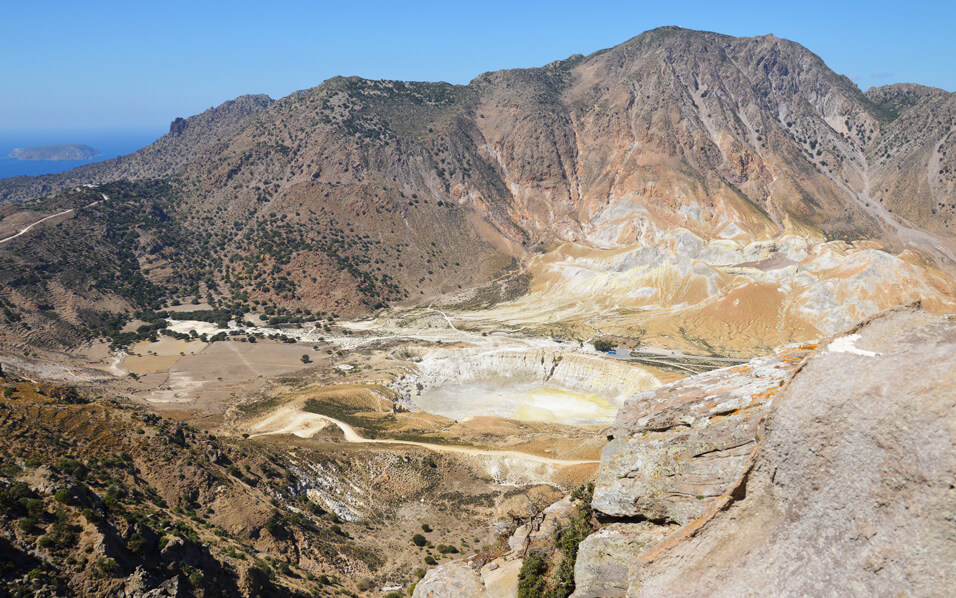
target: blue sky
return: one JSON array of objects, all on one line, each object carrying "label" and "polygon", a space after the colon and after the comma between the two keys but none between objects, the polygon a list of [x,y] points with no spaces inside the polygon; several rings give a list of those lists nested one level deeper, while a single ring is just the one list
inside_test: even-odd
[{"label": "blue sky", "polygon": [[340,74],[378,78],[467,82],[481,72],[505,68],[536,66],[577,53],[585,54],[620,43],[644,31],[664,24],[745,36],[771,33],[799,42],[822,57],[831,68],[854,79],[863,88],[904,80],[956,91],[956,37],[950,32],[956,19],[956,2],[909,1],[747,2],[614,1],[484,2],[328,2],[162,1],[10,2],[0,12],[0,132],[99,128],[165,130],[173,117],[190,115],[244,93],[265,93],[277,98]]}]

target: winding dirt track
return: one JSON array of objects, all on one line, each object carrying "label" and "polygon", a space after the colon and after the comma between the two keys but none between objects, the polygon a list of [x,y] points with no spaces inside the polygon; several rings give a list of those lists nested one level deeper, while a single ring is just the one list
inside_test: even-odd
[{"label": "winding dirt track", "polygon": [[[27,233],[36,226],[48,220],[68,214],[73,213],[76,209],[69,209],[58,213],[47,216],[28,225],[15,234],[0,240],[0,245]],[[80,209],[89,208],[109,199],[107,195],[101,193],[103,199],[89,204]]]},{"label": "winding dirt track", "polygon": [[342,421],[320,414],[306,414],[311,418],[316,418],[324,420],[335,425],[341,429],[347,443],[378,444],[386,444],[412,446],[416,446],[439,452],[463,454],[485,457],[514,458],[532,462],[563,467],[599,463],[597,460],[566,460],[544,457],[517,451],[501,451],[477,449],[470,447],[391,439],[371,439],[363,437],[350,425]]}]

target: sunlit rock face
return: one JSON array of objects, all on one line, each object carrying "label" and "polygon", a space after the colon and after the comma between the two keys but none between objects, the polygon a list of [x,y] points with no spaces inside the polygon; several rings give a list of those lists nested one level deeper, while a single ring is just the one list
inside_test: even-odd
[{"label": "sunlit rock face", "polygon": [[815,345],[783,346],[773,354],[740,365],[704,373],[630,398],[620,411],[609,433],[612,439],[603,451],[592,506],[597,511],[613,517],[638,517],[684,525],[700,517],[713,508],[734,487],[752,456],[762,431],[763,423],[779,390]]},{"label": "sunlit rock face", "polygon": [[[770,595],[947,595],[956,577],[952,556],[956,548],[952,531],[953,483],[956,469],[953,354],[956,349],[956,322],[911,306],[890,311],[821,344],[807,355],[807,347],[791,347],[741,366],[709,372],[633,397],[621,410],[611,430],[614,440],[604,449],[592,505],[611,521],[580,544],[575,570],[575,598],[626,596],[741,596],[763,587]],[[778,588],[765,588],[767,580],[783,580]]]},{"label": "sunlit rock face", "polygon": [[481,415],[494,415],[520,420],[543,421],[577,424],[609,423],[624,400],[636,392],[660,386],[658,379],[639,367],[605,358],[577,353],[540,349],[515,350],[510,349],[458,349],[430,352],[417,365],[418,372],[409,376],[404,383],[413,394],[411,405],[417,409],[457,419]]},{"label": "sunlit rock face", "polygon": [[642,338],[650,344],[676,349],[748,356],[768,354],[778,345],[809,340],[833,333],[890,307],[918,300],[936,314],[956,311],[953,281],[913,252],[889,253],[873,243],[828,241],[813,235],[787,234],[772,240],[740,237],[732,239],[703,238],[685,228],[659,231],[631,245],[604,249],[567,241],[532,259],[528,267],[533,276],[530,294],[512,303],[497,307],[490,315],[516,325],[559,323],[593,334],[593,330]]}]

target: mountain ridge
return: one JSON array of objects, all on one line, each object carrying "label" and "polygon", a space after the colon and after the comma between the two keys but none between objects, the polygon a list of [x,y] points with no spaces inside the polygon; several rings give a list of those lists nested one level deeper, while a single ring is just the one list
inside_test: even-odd
[{"label": "mountain ridge", "polygon": [[[773,284],[804,294],[797,304],[843,310],[867,297],[849,319],[920,298],[943,309],[952,302],[956,208],[956,97],[913,87],[880,88],[867,95],[802,45],[772,36],[742,38],[675,28],[648,31],[612,48],[538,67],[481,73],[467,85],[336,77],[278,100],[247,95],[171,125],[171,133],[135,154],[59,175],[0,183],[0,197],[8,201],[75,185],[160,177],[169,180],[182,200],[161,208],[180,230],[176,238],[204,238],[209,256],[197,293],[213,292],[232,302],[279,301],[290,307],[353,313],[396,302],[408,305],[481,287],[511,266],[534,269],[533,260],[563,243],[608,252],[632,251],[635,257],[611,267],[633,269],[678,263],[677,270],[607,301],[639,308],[706,304],[738,285],[739,271],[717,271],[737,263],[757,263],[789,247],[786,259],[796,263],[818,254],[806,267],[814,280],[839,272],[840,282],[819,280],[812,292],[779,279]],[[184,266],[140,254],[140,267],[150,264],[154,285],[179,288]],[[282,254],[265,285],[259,256]],[[283,249],[269,239],[281,229],[286,234]],[[874,276],[894,291],[880,298]],[[373,289],[391,288],[387,301],[375,298]],[[604,273],[629,286],[621,270]],[[812,250],[790,251],[798,238]],[[22,305],[50,301],[16,296]],[[827,260],[856,265],[835,270]],[[357,253],[343,262],[342,246]],[[698,289],[687,295],[664,289]]]}]

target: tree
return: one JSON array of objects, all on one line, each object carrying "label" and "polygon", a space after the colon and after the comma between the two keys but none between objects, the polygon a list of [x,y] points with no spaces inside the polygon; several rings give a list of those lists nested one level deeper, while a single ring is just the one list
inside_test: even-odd
[{"label": "tree", "polygon": [[593,341],[594,348],[598,351],[607,352],[614,348],[617,344],[607,340],[600,339]]},{"label": "tree", "polygon": [[307,364],[311,362],[310,358],[307,354],[303,354],[300,359],[302,363]]}]

